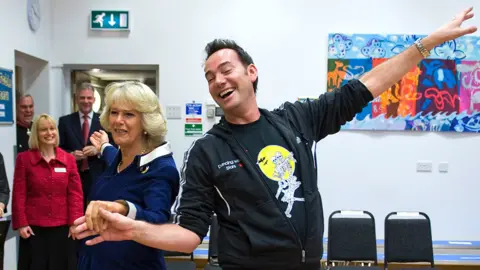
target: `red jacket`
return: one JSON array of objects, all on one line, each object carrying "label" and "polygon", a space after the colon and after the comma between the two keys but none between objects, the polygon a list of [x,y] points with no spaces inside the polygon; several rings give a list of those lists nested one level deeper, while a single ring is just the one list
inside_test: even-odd
[{"label": "red jacket", "polygon": [[12,197],[12,226],[14,230],[24,226],[31,225],[45,227],[50,227],[68,225],[73,224],[74,220],[83,215],[83,193],[80,178],[77,169],[76,161],[73,155],[66,152],[60,148],[56,146],[56,158],[47,163],[38,150],[29,150],[18,154],[16,159]]}]

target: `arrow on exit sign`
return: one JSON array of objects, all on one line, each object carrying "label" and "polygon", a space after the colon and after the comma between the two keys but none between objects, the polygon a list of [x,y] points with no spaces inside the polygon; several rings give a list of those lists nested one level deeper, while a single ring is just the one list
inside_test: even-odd
[{"label": "arrow on exit sign", "polygon": [[118,11],[106,10],[92,10],[90,16],[90,29],[95,30],[130,30],[130,24],[129,11],[122,11],[116,10]]}]

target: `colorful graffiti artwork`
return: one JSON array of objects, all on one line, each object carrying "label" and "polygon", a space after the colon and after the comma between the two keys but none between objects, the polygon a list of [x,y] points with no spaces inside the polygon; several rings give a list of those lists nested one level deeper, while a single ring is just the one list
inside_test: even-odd
[{"label": "colorful graffiti artwork", "polygon": [[[430,56],[411,69],[404,77],[367,105],[353,120],[346,123],[341,129],[346,130],[402,130],[425,131],[480,132],[480,37],[470,36],[465,36],[458,39],[441,44],[433,49]],[[391,35],[357,34],[350,35],[337,33],[329,35],[328,56],[327,91],[331,91],[345,84],[350,80],[359,78],[371,69],[413,45],[414,41],[424,36],[416,35]]]}]

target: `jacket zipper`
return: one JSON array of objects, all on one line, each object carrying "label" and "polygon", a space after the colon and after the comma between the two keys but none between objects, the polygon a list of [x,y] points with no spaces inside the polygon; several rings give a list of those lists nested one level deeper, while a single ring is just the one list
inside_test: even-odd
[{"label": "jacket zipper", "polygon": [[[251,159],[248,153],[246,153],[247,158],[251,166],[253,166],[262,178],[261,181],[263,184],[267,189],[272,199],[274,200],[277,207],[282,214],[283,217],[287,222],[294,233],[297,241],[300,246],[302,254],[302,257],[301,262],[304,263],[305,261],[305,252],[302,241],[301,241],[297,231],[296,230],[290,221],[286,216],[279,203],[277,198],[274,196],[272,191],[268,185],[263,178],[262,173],[260,170]],[[242,145],[233,134],[232,134],[235,139],[236,143],[239,145],[243,152],[246,152],[244,147]]]},{"label": "jacket zipper", "polygon": [[[300,135],[301,141],[305,142],[307,149],[305,150],[309,151],[306,153],[310,153],[311,150],[312,152],[312,147],[313,147],[305,137],[304,135],[291,120],[289,120],[290,126],[292,126]],[[308,216],[309,215],[305,214],[305,225],[306,231],[304,241],[305,244],[307,241],[309,225],[308,220]],[[317,170],[316,157],[316,146],[315,149],[314,157],[312,157],[312,162],[315,169],[316,170]],[[305,196],[306,192],[305,187],[305,185],[301,185]],[[305,201],[305,213],[307,213],[307,205]],[[304,254],[303,257],[305,257]]]}]

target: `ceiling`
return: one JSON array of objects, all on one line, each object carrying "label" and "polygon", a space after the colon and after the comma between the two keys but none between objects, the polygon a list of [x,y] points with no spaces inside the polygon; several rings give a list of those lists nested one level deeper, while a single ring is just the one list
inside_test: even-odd
[{"label": "ceiling", "polygon": [[81,72],[104,81],[116,81],[135,80],[144,81],[142,82],[149,81],[155,81],[156,77],[156,70],[103,70],[93,69],[91,70],[82,70]]}]

